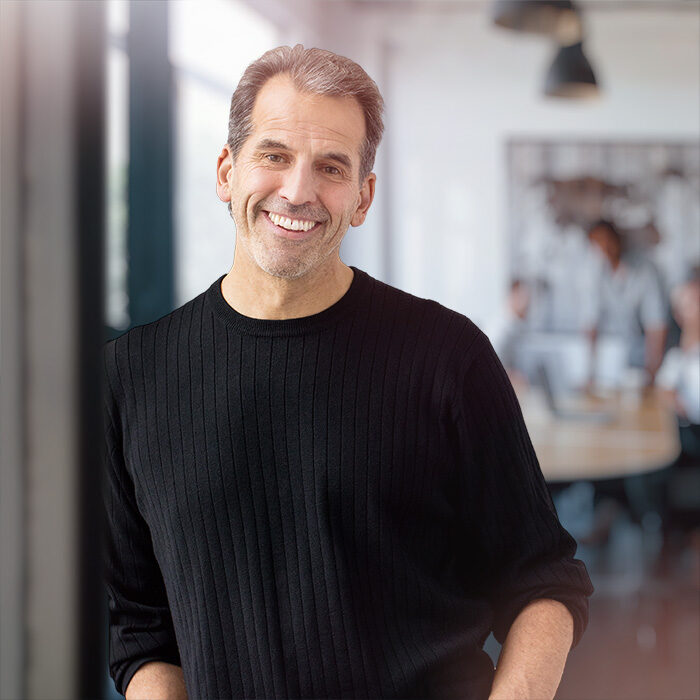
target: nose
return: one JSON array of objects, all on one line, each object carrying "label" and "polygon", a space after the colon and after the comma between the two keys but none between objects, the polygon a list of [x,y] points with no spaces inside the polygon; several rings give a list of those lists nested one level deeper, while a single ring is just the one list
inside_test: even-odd
[{"label": "nose", "polygon": [[283,181],[279,191],[279,196],[293,205],[301,205],[315,202],[316,198],[314,175],[311,169],[302,162],[298,162],[286,170],[283,175]]}]

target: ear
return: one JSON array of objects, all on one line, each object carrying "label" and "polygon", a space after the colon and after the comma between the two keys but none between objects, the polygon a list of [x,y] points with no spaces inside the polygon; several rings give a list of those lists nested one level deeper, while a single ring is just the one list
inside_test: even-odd
[{"label": "ear", "polygon": [[232,155],[228,145],[225,144],[217,160],[217,172],[216,189],[217,195],[222,202],[230,202],[231,196],[229,184],[229,180],[232,173],[233,165]]},{"label": "ear", "polygon": [[374,198],[376,179],[375,173],[370,173],[365,179],[360,192],[360,202],[351,220],[351,225],[354,227],[361,225],[364,221],[368,210]]}]

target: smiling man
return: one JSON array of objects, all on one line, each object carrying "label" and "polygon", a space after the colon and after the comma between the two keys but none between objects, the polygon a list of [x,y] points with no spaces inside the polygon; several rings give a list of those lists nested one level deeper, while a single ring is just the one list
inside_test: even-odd
[{"label": "smiling man", "polygon": [[[105,346],[107,466],[106,497],[107,528],[106,571],[110,617],[110,673],[126,698],[537,698],[554,697],[568,652],[585,630],[591,584],[572,537],[560,525],[512,389],[488,339],[468,318],[439,304],[398,290],[341,261],[338,248],[349,227],[362,224],[373,200],[376,177],[371,171],[382,132],[382,99],[375,84],[356,63],[330,52],[298,46],[272,49],[247,68],[232,98],[228,142],[218,158],[216,190],[236,222],[236,244],[232,268],[199,296],[159,320],[132,329]],[[482,645],[491,630],[504,645],[496,670]]]},{"label": "smiling man", "polygon": [[[279,73],[268,79],[257,94],[247,128],[245,120],[234,119],[230,125],[229,141],[219,158],[217,173],[217,193],[222,200],[229,201],[237,232],[235,257],[231,272],[223,279],[222,289],[227,301],[235,308],[255,317],[280,319],[311,314],[322,310],[338,300],[349,286],[354,273],[338,257],[338,248],[349,226],[358,226],[363,222],[374,195],[375,174],[366,172],[372,163],[361,162],[361,149],[365,136],[364,114],[358,100],[354,96],[324,95],[298,90],[289,74]],[[238,133],[244,129],[248,132],[243,140]],[[248,85],[244,76],[241,90]]]}]

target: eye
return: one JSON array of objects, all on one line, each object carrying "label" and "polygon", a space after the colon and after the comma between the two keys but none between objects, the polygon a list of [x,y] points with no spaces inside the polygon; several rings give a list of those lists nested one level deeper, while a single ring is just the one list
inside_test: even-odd
[{"label": "eye", "polygon": [[271,162],[274,163],[279,163],[283,161],[283,159],[281,155],[277,154],[266,154],[265,157],[267,159]]},{"label": "eye", "polygon": [[337,175],[341,174],[341,172],[337,167],[333,166],[324,166],[323,169],[327,174],[333,175]]}]

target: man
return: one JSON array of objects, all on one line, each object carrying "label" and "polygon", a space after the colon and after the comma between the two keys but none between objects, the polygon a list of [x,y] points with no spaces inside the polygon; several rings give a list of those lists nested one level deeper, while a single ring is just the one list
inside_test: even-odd
[{"label": "man", "polygon": [[663,289],[657,272],[649,260],[624,250],[622,235],[611,221],[601,220],[591,226],[588,233],[589,241],[598,255],[598,262],[592,276],[589,295],[584,306],[584,324],[590,345],[590,356],[591,385],[595,368],[595,356],[598,336],[602,332],[620,335],[626,340],[629,365],[645,368],[647,384],[652,385],[663,358],[667,328],[667,312]]},{"label": "man", "polygon": [[[157,321],[134,329],[106,345],[108,474],[107,580],[110,603],[110,671],[118,689],[130,698],[532,698],[553,697],[568,651],[585,629],[591,585],[583,564],[573,558],[576,544],[559,523],[507,377],[485,335],[463,315],[385,284],[340,261],[338,247],[349,226],[361,225],[373,200],[376,179],[371,170],[382,131],[382,99],[373,81],[352,60],[301,45],[271,50],[247,68],[232,98],[228,141],[217,162],[217,194],[230,208],[237,234],[233,267],[199,296]],[[491,629],[504,646],[497,672],[482,647]]]}]

